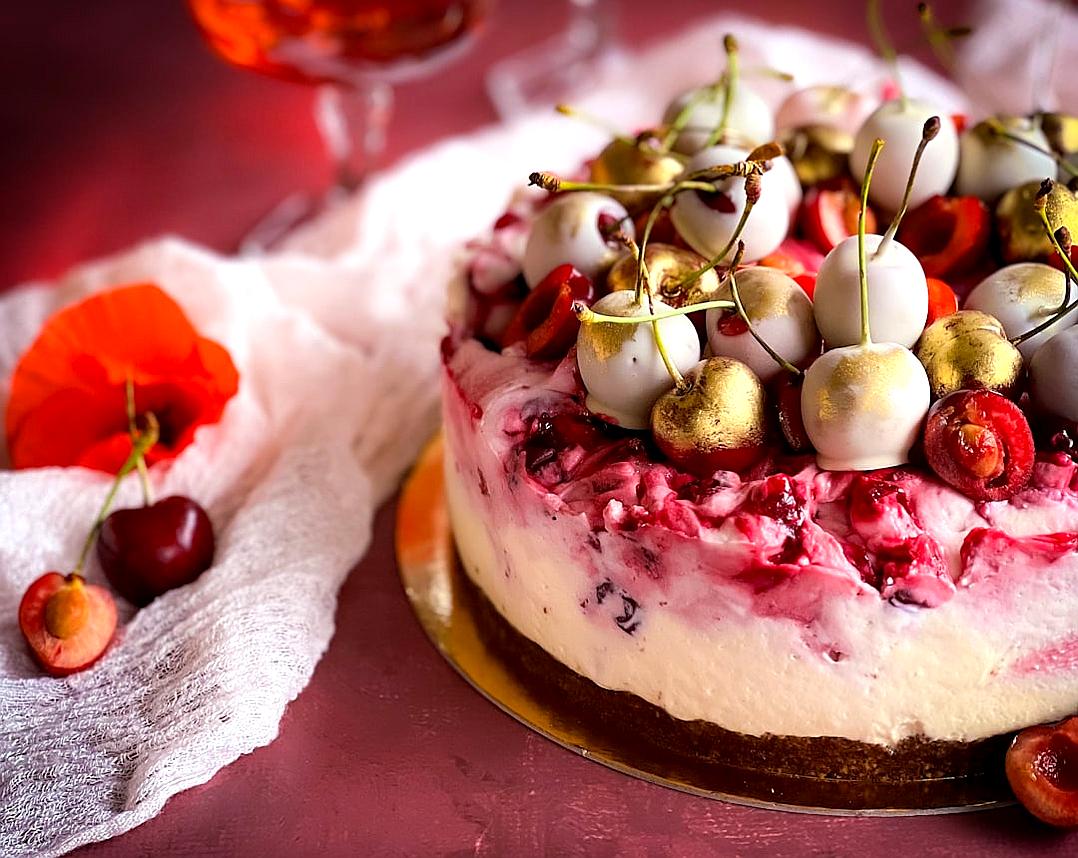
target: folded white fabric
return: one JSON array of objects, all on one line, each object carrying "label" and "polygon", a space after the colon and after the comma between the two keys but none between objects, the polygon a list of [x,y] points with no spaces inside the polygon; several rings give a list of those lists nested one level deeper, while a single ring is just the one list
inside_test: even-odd
[{"label": "folded white fabric", "polygon": [[[22,646],[15,610],[24,588],[41,573],[70,565],[108,482],[103,475],[79,469],[0,472],[0,853],[52,855],[126,831],[156,814],[171,795],[209,779],[219,768],[275,737],[284,707],[302,690],[331,637],[337,588],[369,543],[371,518],[436,424],[438,344],[443,328],[444,293],[461,243],[487,228],[531,169],[570,170],[602,142],[602,134],[580,123],[544,114],[436,146],[372,181],[362,195],[294,237],[290,252],[252,260],[227,259],[169,238],[73,271],[56,285],[18,289],[0,299],[0,375],[4,388],[18,357],[55,309],[112,284],[155,280],[179,302],[200,332],[227,346],[241,374],[240,389],[218,425],[201,429],[195,442],[157,480],[157,494],[187,493],[207,507],[219,533],[216,565],[195,583],[162,597],[127,620],[109,654],[92,670],[61,680],[41,677]],[[682,88],[716,77],[721,69],[721,35],[730,30],[740,35],[747,67],[762,63],[794,73],[800,83],[881,80],[881,70],[864,50],[801,32],[721,17],[626,64],[614,79],[599,81],[580,104],[630,128],[656,120],[666,99]],[[907,86],[950,110],[963,104],[956,90],[912,64],[906,71]],[[121,506],[139,502],[134,480],[123,486]],[[777,84],[761,82],[777,98]]]}]

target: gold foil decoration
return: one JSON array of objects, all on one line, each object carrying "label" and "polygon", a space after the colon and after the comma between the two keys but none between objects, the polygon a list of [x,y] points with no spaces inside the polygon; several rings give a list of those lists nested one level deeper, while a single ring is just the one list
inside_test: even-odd
[{"label": "gold foil decoration", "polygon": [[933,397],[941,398],[955,391],[965,389],[987,388],[1009,396],[1016,389],[1023,370],[1023,360],[1020,351],[1008,341],[1001,323],[991,315],[976,310],[963,310],[937,320],[925,330],[914,351],[925,368]]},{"label": "gold foil decoration", "polygon": [[810,186],[845,175],[848,169],[848,158],[853,146],[853,136],[844,131],[829,125],[816,125],[786,130],[779,139],[802,184]]},{"label": "gold foil decoration", "polygon": [[[1034,207],[1034,199],[1040,187],[1040,182],[1034,181],[1010,190],[1003,195],[996,207],[996,229],[1004,259],[1009,263],[1048,259],[1055,252],[1041,220]],[[1046,214],[1054,232],[1062,225],[1066,225],[1073,236],[1078,237],[1078,193],[1057,182],[1046,201]]]},{"label": "gold foil decoration", "polygon": [[[656,184],[661,185],[669,183],[683,172],[684,166],[681,160],[668,154],[663,154],[649,149],[646,141],[655,136],[652,132],[644,132],[634,141],[616,138],[604,148],[591,164],[590,177],[592,182],[616,185]],[[651,207],[661,196],[661,192],[655,192],[611,190],[607,193],[617,199],[630,211],[639,211]]]},{"label": "gold foil decoration", "polygon": [[[650,243],[645,250],[644,258],[649,274],[651,294],[674,308],[678,308],[714,299],[719,289],[719,276],[713,268],[681,286],[682,279],[705,265],[708,261],[694,251],[660,243]],[[611,291],[623,291],[636,289],[637,263],[630,253],[621,257],[612,267],[607,276],[607,288]]]},{"label": "gold foil decoration", "polygon": [[707,456],[717,451],[741,449],[762,444],[766,436],[765,394],[761,382],[748,366],[731,358],[713,356],[686,377],[689,387],[681,391],[675,389],[665,394],[656,402],[651,415],[651,428],[661,448],[676,461]]},{"label": "gold foil decoration", "polygon": [[[800,287],[776,270],[762,266],[757,266],[738,271],[736,276],[739,295],[747,315],[753,323],[789,315],[796,292],[801,291]],[[720,300],[733,300],[732,289],[727,282],[715,297]]]},{"label": "gold foil decoration", "polygon": [[817,394],[817,412],[821,421],[835,420],[842,414],[858,410],[886,417],[892,414],[891,397],[895,388],[905,388],[909,385],[911,369],[902,349],[860,349],[839,359],[827,385],[820,388]]}]

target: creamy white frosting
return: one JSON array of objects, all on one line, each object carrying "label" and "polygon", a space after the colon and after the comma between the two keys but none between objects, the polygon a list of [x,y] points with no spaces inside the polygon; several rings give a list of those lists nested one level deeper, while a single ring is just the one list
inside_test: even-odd
[{"label": "creamy white frosting", "polygon": [[[969,741],[1073,714],[1078,707],[1078,555],[1073,552],[1035,568],[1033,557],[1002,558],[959,584],[953,599],[933,609],[892,604],[873,589],[838,573],[803,577],[817,590],[810,617],[767,616],[767,596],[754,595],[724,569],[711,568],[700,559],[717,547],[733,560],[746,550],[735,527],[722,526],[695,537],[677,536],[653,526],[633,533],[596,531],[584,513],[572,513],[558,497],[525,480],[509,457],[496,380],[504,366],[482,373],[481,417],[450,374],[445,386],[447,500],[458,549],[468,575],[514,627],[568,667],[606,688],[632,692],[682,719],[702,719],[741,733],[840,737],[888,745],[910,736]],[[966,499],[941,491],[924,499],[952,566],[968,527],[1005,524],[1013,532],[1042,534],[1078,525],[1075,503],[987,505],[983,518]],[[651,576],[631,569],[625,557],[650,545],[658,567]],[[517,394],[535,379],[505,381],[504,390]],[[617,517],[619,503],[611,499],[605,515]]]}]

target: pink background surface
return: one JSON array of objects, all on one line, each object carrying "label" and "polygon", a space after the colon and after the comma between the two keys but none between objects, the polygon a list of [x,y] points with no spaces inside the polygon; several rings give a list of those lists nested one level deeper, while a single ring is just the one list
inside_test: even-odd
[{"label": "pink background surface", "polygon": [[[629,779],[564,751],[520,726],[475,694],[430,647],[407,605],[396,576],[392,545],[393,503],[376,520],[374,545],[342,589],[335,640],[306,691],[288,708],[276,742],[237,761],[207,784],[173,798],[159,817],[119,839],[83,850],[88,855],[474,854],[479,855],[775,855],[779,854],[1078,855],[1078,835],[1065,836],[1036,824],[1019,808],[957,816],[886,820],[813,817],[741,808],[695,798]],[[18,13],[7,9],[0,39],[9,84],[0,103],[4,229],[0,230],[0,285],[55,275],[80,260],[117,250],[145,237],[171,231],[227,251],[252,220],[296,187],[319,188],[328,175],[309,115],[309,91],[230,70],[205,51],[178,0],[96,0],[82,3],[23,3]],[[553,32],[561,25],[564,4],[503,0],[494,20],[470,57],[431,80],[401,86],[389,145],[391,162],[437,137],[467,131],[496,118],[481,88],[489,63]],[[674,33],[698,17],[728,8],[863,41],[862,3],[674,1],[649,3],[622,1],[622,33],[629,46]],[[897,42],[915,40],[913,4],[892,3],[890,17]],[[957,23],[971,4],[958,0],[938,5]]]}]

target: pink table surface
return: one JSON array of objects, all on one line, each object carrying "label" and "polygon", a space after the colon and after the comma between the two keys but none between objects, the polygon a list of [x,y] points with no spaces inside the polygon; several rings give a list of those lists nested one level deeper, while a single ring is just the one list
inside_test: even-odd
[{"label": "pink table surface", "polygon": [[[305,692],[287,709],[277,741],[224,769],[209,783],[173,798],[157,818],[118,839],[83,850],[86,855],[296,855],[300,854],[659,855],[895,854],[1078,855],[1078,839],[1037,826],[1020,808],[965,815],[906,819],[851,819],[802,816],[737,807],[683,795],[619,775],[564,751],[520,726],[474,693],[429,646],[400,591],[392,553],[393,503],[378,514],[372,548],[341,591],[335,639]],[[229,70],[206,54],[177,1],[95,0],[91,3],[26,3],[6,11],[0,42],[8,84],[0,103],[4,202],[0,240],[0,285],[55,275],[70,265],[162,232],[176,232],[226,251],[254,218],[291,189],[320,187],[327,174],[308,115],[309,91]],[[498,15],[470,58],[431,80],[402,87],[387,160],[392,161],[440,136],[463,132],[495,119],[480,86],[485,67],[560,27],[563,4],[502,0]],[[631,46],[674,32],[698,17],[727,8],[862,41],[862,4],[686,0],[645,3],[622,1],[623,36]],[[890,12],[897,41],[915,39],[914,14],[896,2]],[[939,4],[958,21],[970,3]]]}]

